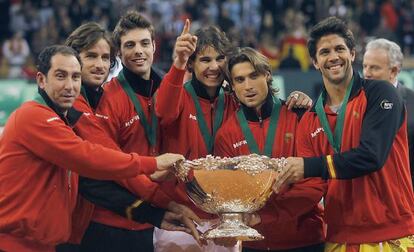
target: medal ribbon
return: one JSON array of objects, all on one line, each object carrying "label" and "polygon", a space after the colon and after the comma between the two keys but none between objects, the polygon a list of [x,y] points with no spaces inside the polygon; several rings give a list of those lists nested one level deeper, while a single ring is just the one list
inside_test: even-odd
[{"label": "medal ribbon", "polygon": [[207,125],[201,107],[200,103],[193,87],[189,80],[184,86],[184,87],[190,95],[193,101],[194,105],[196,109],[196,113],[198,125],[202,135],[208,152],[211,154],[213,149],[214,139],[217,132],[222,123],[223,119],[224,111],[224,90],[220,87],[218,98],[217,106],[217,110],[215,112],[213,129],[211,135]]},{"label": "medal ribbon", "polygon": [[343,102],[341,107],[339,110],[338,118],[335,127],[334,134],[333,134],[328,121],[326,114],[324,110],[324,101],[326,98],[326,91],[323,91],[320,95],[317,101],[315,108],[318,117],[324,130],[329,142],[334,149],[335,153],[339,153],[341,149],[341,144],[344,124],[345,118],[346,108],[352,88],[354,79],[352,78],[350,83],[347,88]]},{"label": "medal ribbon", "polygon": [[[151,147],[154,147],[156,144],[156,136],[157,132],[158,120],[155,114],[155,109],[150,110],[151,126],[148,122],[143,111],[143,109],[136,95],[131,86],[125,77],[123,71],[121,71],[118,76],[117,78],[121,85],[123,89],[126,93],[133,103],[136,111],[140,119],[140,122],[143,127],[148,141]],[[153,97],[153,103],[155,108],[155,93]]]},{"label": "medal ribbon", "polygon": [[272,153],[273,144],[275,139],[276,130],[280,113],[281,103],[279,99],[275,98],[273,100],[274,104],[272,110],[270,118],[270,122],[266,137],[266,140],[263,152],[260,152],[256,141],[254,138],[242,109],[239,109],[237,113],[237,117],[241,127],[244,136],[247,142],[249,149],[251,153],[262,154],[271,157]]}]

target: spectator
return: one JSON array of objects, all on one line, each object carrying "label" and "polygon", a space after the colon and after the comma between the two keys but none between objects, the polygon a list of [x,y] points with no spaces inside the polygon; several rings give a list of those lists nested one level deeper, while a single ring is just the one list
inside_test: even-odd
[{"label": "spectator", "polygon": [[7,63],[8,67],[8,78],[22,78],[22,69],[26,62],[30,54],[30,50],[27,41],[23,37],[21,32],[16,32],[11,39],[5,41],[3,45],[2,51]]}]

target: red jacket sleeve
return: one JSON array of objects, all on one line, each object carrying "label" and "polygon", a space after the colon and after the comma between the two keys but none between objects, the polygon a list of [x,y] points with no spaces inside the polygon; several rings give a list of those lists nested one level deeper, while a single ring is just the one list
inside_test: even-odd
[{"label": "red jacket sleeve", "polygon": [[[78,137],[69,126],[68,126],[54,113],[48,108],[40,104],[20,111],[16,115],[16,130],[23,146],[31,151],[35,155],[57,166],[71,170],[83,176],[99,179],[119,179],[133,177],[137,175],[141,166],[141,158],[136,154],[127,154],[104,147],[98,144],[93,144]],[[33,120],[33,115],[37,116]]]},{"label": "red jacket sleeve", "polygon": [[155,110],[157,115],[160,119],[161,125],[167,125],[172,123],[178,118],[181,111],[184,105],[183,97],[184,93],[183,81],[186,70],[181,70],[172,65],[168,73],[164,76],[157,94]]},{"label": "red jacket sleeve", "polygon": [[[103,129],[99,124],[96,118],[93,114],[84,114],[74,126],[74,130],[77,136],[81,137],[83,139],[96,144],[100,144],[105,147],[113,149],[118,151],[122,151],[115,142],[109,136]],[[156,158],[149,156],[140,156],[141,165],[140,167],[139,174],[144,174],[149,175],[155,172],[157,168]]]}]

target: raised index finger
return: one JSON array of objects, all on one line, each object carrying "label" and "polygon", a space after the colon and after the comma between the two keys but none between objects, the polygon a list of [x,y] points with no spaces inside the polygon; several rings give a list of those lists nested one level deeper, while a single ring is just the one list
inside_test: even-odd
[{"label": "raised index finger", "polygon": [[190,20],[188,19],[186,19],[183,29],[183,30],[181,34],[182,35],[186,34],[190,32]]}]

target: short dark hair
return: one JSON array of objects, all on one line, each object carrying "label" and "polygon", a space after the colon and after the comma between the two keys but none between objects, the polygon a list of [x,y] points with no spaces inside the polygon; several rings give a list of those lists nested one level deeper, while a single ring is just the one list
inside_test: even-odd
[{"label": "short dark hair", "polygon": [[87,50],[96,44],[100,39],[104,39],[110,47],[110,68],[114,68],[116,60],[115,55],[115,49],[112,43],[111,38],[107,31],[101,27],[98,23],[94,22],[89,22],[84,24],[83,24],[73,31],[66,40],[65,45],[71,47],[79,53],[80,53],[84,50]]},{"label": "short dark hair", "polygon": [[234,51],[230,56],[227,62],[227,66],[225,71],[228,82],[232,85],[232,81],[231,74],[232,68],[237,64],[246,62],[250,63],[257,72],[264,75],[268,74],[270,76],[267,80],[267,84],[269,89],[272,93],[276,93],[278,90],[272,87],[272,83],[273,81],[270,63],[268,58],[256,50],[252,48],[248,47],[239,48]]},{"label": "short dark hair", "polygon": [[[210,46],[220,53],[226,56],[232,52],[234,48],[225,33],[215,26],[206,26],[208,27],[198,29],[194,34],[197,38],[196,48],[193,54],[190,56],[189,61],[192,62],[194,61],[197,54],[203,50],[208,46]],[[188,69],[191,71],[193,69]]]},{"label": "short dark hair", "polygon": [[136,11],[128,11],[126,14],[121,17],[116,26],[114,29],[112,36],[113,43],[117,50],[119,50],[121,46],[121,36],[125,35],[128,31],[138,28],[141,29],[146,29],[150,32],[151,36],[151,39],[154,40],[155,34],[154,28],[151,22],[146,18],[142,15]]},{"label": "short dark hair", "polygon": [[59,54],[72,56],[76,57],[76,58],[81,66],[82,66],[82,64],[78,53],[72,48],[67,46],[61,45],[53,45],[45,48],[41,51],[38,57],[37,62],[37,67],[38,71],[44,74],[46,76],[51,67],[51,60],[54,55]]},{"label": "short dark hair", "polygon": [[312,59],[316,60],[316,46],[319,41],[321,37],[333,34],[335,34],[343,38],[348,48],[351,52],[355,47],[355,40],[353,34],[344,21],[336,17],[328,17],[317,24],[311,29],[309,39],[307,45],[309,53]]}]

